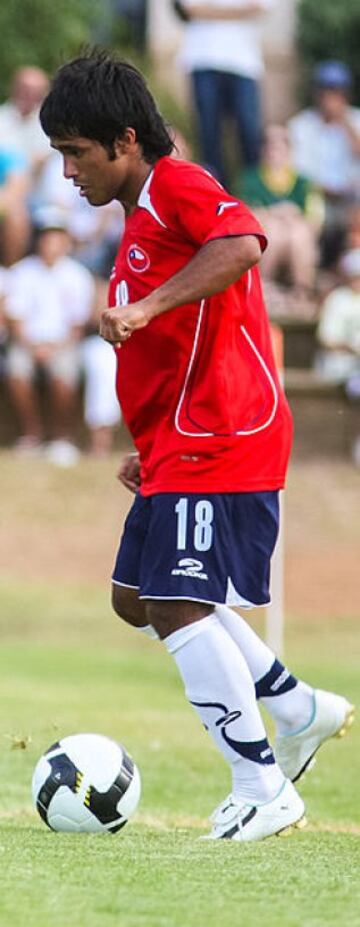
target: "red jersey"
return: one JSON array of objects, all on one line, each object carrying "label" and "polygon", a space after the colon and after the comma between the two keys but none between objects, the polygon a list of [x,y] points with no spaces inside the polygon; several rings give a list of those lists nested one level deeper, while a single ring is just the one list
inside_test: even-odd
[{"label": "red jersey", "polygon": [[[292,437],[291,415],[277,376],[271,345],[269,324],[263,301],[257,267],[242,275],[236,283],[217,295],[164,312],[134,334],[118,351],[117,391],[124,417],[140,455],[141,467],[141,492],[145,496],[163,492],[241,492],[277,489],[283,486]],[[245,205],[228,194],[215,179],[199,166],[164,156],[158,161],[143,188],[134,212],[126,219],[125,230],[110,282],[109,306],[132,303],[144,297],[186,265],[200,248],[209,241],[225,237],[256,235],[264,249],[267,242],[261,227]]]}]

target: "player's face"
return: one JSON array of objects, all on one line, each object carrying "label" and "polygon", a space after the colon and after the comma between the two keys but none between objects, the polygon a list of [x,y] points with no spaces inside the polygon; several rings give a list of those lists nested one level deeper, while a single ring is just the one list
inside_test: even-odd
[{"label": "player's face", "polygon": [[69,138],[51,138],[51,146],[59,151],[63,158],[63,169],[64,177],[73,181],[74,186],[79,188],[80,196],[86,198],[91,205],[98,206],[104,205],[115,199],[126,198],[126,191],[130,183],[131,157],[128,152],[127,145],[115,144],[115,158],[111,160],[108,152],[100,142],[90,139],[78,136]]}]

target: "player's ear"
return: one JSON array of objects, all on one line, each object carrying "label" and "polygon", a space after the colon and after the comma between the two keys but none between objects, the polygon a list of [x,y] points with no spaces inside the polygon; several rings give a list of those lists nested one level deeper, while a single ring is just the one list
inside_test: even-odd
[{"label": "player's ear", "polygon": [[131,127],[126,127],[123,134],[121,138],[116,139],[114,144],[115,148],[116,155],[122,155],[131,151],[137,143],[137,138],[135,129]]}]

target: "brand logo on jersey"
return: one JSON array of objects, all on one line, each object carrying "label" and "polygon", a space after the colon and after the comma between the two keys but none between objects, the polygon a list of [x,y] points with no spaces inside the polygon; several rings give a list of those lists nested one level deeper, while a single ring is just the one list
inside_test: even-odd
[{"label": "brand logo on jersey", "polygon": [[129,247],[127,254],[127,261],[132,270],[139,273],[142,273],[147,270],[150,265],[150,260],[147,254],[140,246],[134,244]]},{"label": "brand logo on jersey", "polygon": [[208,575],[202,571],[203,569],[203,563],[197,559],[189,558],[181,558],[178,562],[177,567],[172,570],[171,575],[177,576],[180,575],[194,578],[202,580],[208,580]]},{"label": "brand logo on jersey", "polygon": [[240,204],[236,201],[231,201],[233,202],[220,202],[217,207],[216,213],[219,217],[225,210],[226,209],[238,206]]}]

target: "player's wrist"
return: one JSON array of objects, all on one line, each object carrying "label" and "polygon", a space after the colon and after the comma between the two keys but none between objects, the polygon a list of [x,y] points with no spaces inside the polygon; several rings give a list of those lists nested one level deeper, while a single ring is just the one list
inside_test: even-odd
[{"label": "player's wrist", "polygon": [[143,313],[147,323],[148,323],[163,311],[162,307],[159,300],[154,293],[150,294],[142,300],[142,307]]}]

